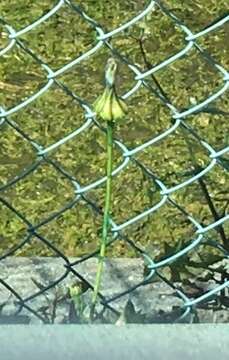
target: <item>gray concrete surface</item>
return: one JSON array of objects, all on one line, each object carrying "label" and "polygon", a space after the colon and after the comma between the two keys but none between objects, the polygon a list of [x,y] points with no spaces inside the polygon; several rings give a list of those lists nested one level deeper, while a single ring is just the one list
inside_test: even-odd
[{"label": "gray concrete surface", "polygon": [[229,331],[229,325],[188,325],[181,324],[177,325],[130,325],[126,326],[104,325],[55,325],[37,326],[5,325],[0,327],[0,336],[1,360],[20,360],[24,359],[33,360],[74,360],[78,359],[87,360],[100,360],[104,359],[115,360],[122,360],[126,359],[133,360],[141,360],[145,359],[156,360],[178,359],[193,360],[199,359],[202,360],[224,360],[228,359]]},{"label": "gray concrete surface", "polygon": [[[65,273],[64,261],[60,258],[32,258],[10,257],[0,261],[0,278],[14,290],[24,299],[36,293],[40,290],[32,280],[32,278],[44,286],[47,286],[51,284]],[[115,309],[122,312],[128,299],[131,299],[137,311],[147,314],[150,323],[156,323],[173,322],[178,315],[173,310],[178,308],[183,304],[171,287],[156,278],[154,282],[143,287],[138,288],[131,293],[113,302],[112,305]],[[102,294],[108,298],[133,287],[144,279],[144,265],[142,259],[107,259],[105,265],[102,280]],[[4,285],[0,283],[0,324],[11,323],[20,323],[39,324],[41,321],[29,311],[23,308],[16,320],[14,315],[18,307],[15,303],[16,299]],[[32,299],[25,303],[32,309],[42,314],[41,309],[48,306],[50,315],[52,312],[51,308],[57,292],[59,297],[65,296],[68,286],[74,283],[77,278],[71,272],[59,285]],[[229,313],[228,308],[217,310],[219,311],[198,309],[198,314],[200,322],[209,323],[229,323]],[[95,259],[90,259],[73,267],[75,270],[91,283],[94,284],[97,263]],[[60,323],[67,322],[69,311],[69,302],[65,301],[59,301],[56,307],[54,323]],[[91,292],[87,291],[84,295],[85,302],[89,303],[91,299]],[[207,281],[204,285],[205,291],[209,285]],[[189,316],[184,321],[189,322]],[[72,258],[69,261],[77,260]]]}]

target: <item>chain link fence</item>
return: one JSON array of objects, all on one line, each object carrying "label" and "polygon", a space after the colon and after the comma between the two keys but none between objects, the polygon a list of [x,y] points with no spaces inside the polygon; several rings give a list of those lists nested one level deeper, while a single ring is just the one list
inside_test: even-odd
[{"label": "chain link fence", "polygon": [[[127,102],[139,95],[138,111],[144,115],[144,94],[149,94],[168,115],[168,127],[163,124],[159,132],[152,132],[148,139],[130,146],[119,135],[119,129],[116,135],[115,146],[119,159],[113,172],[114,187],[119,176],[133,165],[140,173],[131,175],[142,177],[137,187],[141,197],[145,180],[148,184],[147,193],[149,200],[146,206],[135,210],[135,199],[131,201],[132,214],[125,209],[127,217],[118,222],[113,216],[111,222],[112,227],[108,249],[115,249],[121,242],[135,254],[143,259],[145,266],[143,279],[127,290],[108,298],[99,293],[102,308],[120,315],[113,305],[117,300],[153,282],[158,279],[171,288],[182,303],[177,321],[196,311],[199,306],[215,302],[215,306],[229,307],[227,289],[229,284],[228,269],[229,242],[226,226],[228,222],[225,174],[228,169],[228,161],[227,156],[229,147],[225,144],[213,146],[207,138],[208,123],[205,137],[199,134],[204,113],[217,118],[217,128],[222,127],[224,136],[226,132],[225,119],[229,113],[223,108],[214,104],[225,95],[229,85],[228,73],[224,65],[219,62],[202,46],[201,41],[212,34],[219,32],[228,23],[229,17],[226,13],[198,32],[192,32],[189,26],[178,17],[177,10],[162,1],[149,1],[142,5],[142,10],[127,21],[120,20],[121,25],[107,30],[90,16],[90,4],[83,8],[74,1],[60,0],[42,16],[25,27],[18,29],[1,17],[2,39],[4,43],[0,50],[1,57],[7,62],[10,55],[17,48],[16,58],[24,55],[32,60],[43,74],[43,85],[29,92],[25,100],[17,99],[17,103],[10,107],[3,106],[9,94],[3,94],[0,116],[1,128],[5,131],[13,131],[15,135],[11,135],[12,143],[6,151],[15,154],[21,150],[25,159],[33,159],[31,163],[16,171],[7,178],[2,175],[0,191],[1,211],[5,220],[5,226],[15,219],[20,223],[19,229],[23,235],[23,239],[14,246],[5,247],[0,258],[2,262],[30,244],[49,249],[53,255],[63,260],[63,274],[52,283],[46,286],[37,284],[40,290],[24,299],[4,278],[0,279],[2,288],[13,294],[15,303],[19,306],[18,314],[23,308],[45,321],[28,303],[55,287],[71,274],[89,289],[93,289],[93,282],[88,281],[77,269],[78,265],[86,262],[98,254],[98,248],[84,253],[78,260],[71,261],[62,248],[57,246],[42,229],[53,224],[58,225],[55,221],[79,206],[89,209],[90,217],[102,217],[103,211],[104,187],[106,180],[102,170],[96,172],[96,179],[83,183],[69,171],[58,161],[52,157],[53,152],[72,142],[86,142],[91,129],[97,129],[93,136],[100,136],[105,140],[106,128],[95,115],[91,103],[87,101],[87,94],[93,92],[91,74],[86,74],[84,79],[90,78],[88,83],[81,83],[85,97],[81,96],[65,83],[65,76],[73,77],[73,70],[78,68],[83,72],[87,63],[104,48],[109,56],[114,56],[120,64],[132,77],[132,84],[122,96]],[[61,23],[61,11],[66,9],[77,21],[82,22],[94,33],[94,40],[75,59],[73,52],[71,60],[54,70],[38,53],[29,47],[28,42],[22,38],[43,27],[55,15]],[[139,24],[143,35],[154,30],[147,26],[147,18],[153,21],[155,16],[168,19],[184,40],[182,47],[153,66],[148,60],[141,41],[143,37],[139,40],[142,57],[145,65],[144,69],[136,62],[131,61],[115,44],[116,37],[122,34],[123,38],[135,37],[132,33],[132,28]],[[75,126],[67,135],[60,126],[56,141],[44,146],[20,124],[27,109],[33,109],[36,116],[37,102],[53,89],[60,92],[61,96],[46,107],[52,107],[63,96],[75,106]],[[174,66],[182,60],[186,61],[192,51],[211,68],[217,78],[212,89],[205,89],[206,96],[200,99],[187,90],[190,101],[185,107],[175,105],[174,95],[167,92],[157,76],[170,68],[175,72]],[[14,206],[14,197],[18,197],[17,191],[10,198],[4,195],[39,170],[45,175],[42,181],[49,181],[49,175],[53,172],[61,181],[51,179],[49,184],[65,201],[60,208],[41,215],[40,221],[31,221],[23,214],[23,206]],[[171,137],[176,139],[178,132],[183,141],[182,145],[189,154],[189,166],[182,175],[182,181],[176,172],[176,163],[171,165],[169,161],[169,149],[163,148],[162,152],[168,151],[168,159],[164,164],[175,176],[173,183],[169,186],[165,176],[159,176],[141,155],[150,151],[157,153],[157,146]],[[171,222],[176,225],[176,217],[182,217],[182,228],[190,229],[185,239],[175,239],[175,245],[168,244],[158,253],[154,253],[154,244],[151,238],[158,235],[148,230],[148,237],[151,250],[141,245],[141,225],[147,226],[163,211],[163,217],[172,216]],[[190,208],[182,205],[179,196],[182,192],[182,201],[192,206],[188,193],[193,191],[192,184],[201,190],[206,205],[211,213],[206,222],[196,218]],[[183,279],[178,273],[193,267],[207,272],[206,281],[214,279],[214,286],[201,289],[195,283],[195,297],[184,285],[190,284],[187,278]],[[218,210],[210,193],[206,177],[219,170],[223,175],[218,178],[218,184],[223,194],[223,206]],[[37,203],[52,202],[52,196],[44,199],[37,189],[37,194]],[[77,154],[67,153],[74,166],[74,161],[82,156],[80,148]],[[188,256],[200,250],[204,253],[195,261]],[[131,234],[131,230],[137,227],[139,236],[138,242]],[[92,240],[97,245],[101,230],[96,222],[97,238]],[[25,186],[24,203],[29,202],[29,190]],[[92,192],[98,189],[102,190],[99,202]],[[19,136],[22,141],[15,148],[13,136]],[[192,78],[193,74],[184,69],[183,78]],[[69,114],[67,107],[57,110],[64,113],[67,121]],[[199,150],[205,154],[204,160],[199,161]],[[175,156],[179,162],[184,154],[177,152]],[[134,118],[135,114],[130,107],[128,117]],[[199,123],[192,126],[192,119],[198,119]],[[151,115],[148,120],[153,123],[155,115]],[[64,182],[71,188],[70,196]],[[91,151],[92,158],[96,153],[94,147]],[[114,212],[119,205],[113,202]],[[6,146],[3,142],[2,151],[3,156]],[[9,89],[9,93],[14,92],[14,85]],[[99,73],[101,65],[97,61],[97,68]],[[32,151],[27,149],[22,143],[28,145]],[[132,191],[127,183],[126,191]],[[58,119],[53,118],[53,127]],[[42,49],[42,44],[38,44],[38,49]],[[79,226],[83,227],[83,217]],[[4,227],[0,236],[4,237]],[[9,230],[14,237],[16,232]],[[101,159],[105,165],[105,156]],[[77,119],[78,113],[82,123]],[[37,188],[36,180],[33,187]]]}]

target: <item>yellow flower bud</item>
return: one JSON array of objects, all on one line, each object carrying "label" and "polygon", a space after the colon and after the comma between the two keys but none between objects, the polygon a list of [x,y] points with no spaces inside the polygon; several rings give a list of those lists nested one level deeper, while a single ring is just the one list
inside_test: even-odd
[{"label": "yellow flower bud", "polygon": [[106,87],[102,95],[95,101],[94,105],[94,109],[98,116],[100,116],[103,120],[108,121],[115,121],[123,117],[127,111],[127,106],[123,100],[117,96],[116,92],[114,88],[115,87],[108,88],[110,87]]},{"label": "yellow flower bud", "polygon": [[107,63],[106,68],[105,74],[106,86],[103,94],[98,97],[94,104],[94,109],[97,115],[101,117],[104,121],[111,121],[115,122],[116,120],[120,119],[124,116],[127,111],[127,106],[123,100],[117,95],[115,85],[115,75],[117,70],[117,66],[116,62],[113,58],[109,58]]}]

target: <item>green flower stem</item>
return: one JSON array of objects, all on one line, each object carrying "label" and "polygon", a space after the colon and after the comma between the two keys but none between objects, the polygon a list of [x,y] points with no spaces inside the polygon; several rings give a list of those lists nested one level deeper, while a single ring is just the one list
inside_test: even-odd
[{"label": "green flower stem", "polygon": [[107,167],[106,193],[105,205],[103,221],[102,237],[101,241],[99,258],[95,284],[94,289],[92,300],[92,308],[91,313],[93,317],[94,309],[96,304],[101,283],[101,280],[104,262],[107,242],[108,238],[109,226],[110,226],[109,221],[111,209],[112,184],[112,178],[113,156],[113,135],[114,121],[107,121]]},{"label": "green flower stem", "polygon": [[100,251],[94,289],[92,297],[92,303],[90,311],[91,320],[93,320],[95,307],[97,300],[101,284],[101,279],[102,275],[109,230],[110,225],[109,221],[110,217],[112,188],[112,166],[113,158],[112,160],[113,148],[113,131],[115,122],[123,117],[127,111],[127,107],[124,101],[117,94],[115,86],[115,77],[117,69],[117,64],[114,58],[111,58],[107,61],[105,73],[105,80],[106,86],[102,94],[97,99],[94,104],[94,110],[99,117],[107,123],[107,167],[106,196],[104,214],[102,236],[100,247]]}]

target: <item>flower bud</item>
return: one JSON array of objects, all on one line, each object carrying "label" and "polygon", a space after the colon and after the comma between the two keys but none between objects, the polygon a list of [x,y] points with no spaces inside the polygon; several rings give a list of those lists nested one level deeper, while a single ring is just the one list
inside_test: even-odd
[{"label": "flower bud", "polygon": [[114,86],[110,88],[106,87],[102,95],[95,101],[94,105],[94,109],[98,116],[100,116],[103,120],[108,121],[115,121],[122,118],[125,114],[127,111],[127,106],[123,100],[117,96]]}]

